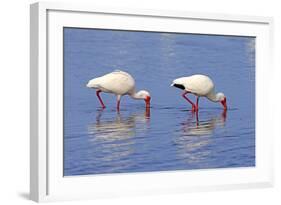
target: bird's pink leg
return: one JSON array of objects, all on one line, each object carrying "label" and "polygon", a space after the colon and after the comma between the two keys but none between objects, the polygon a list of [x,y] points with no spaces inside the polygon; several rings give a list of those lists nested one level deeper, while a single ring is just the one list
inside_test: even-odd
[{"label": "bird's pink leg", "polygon": [[187,94],[191,92],[187,92],[187,91],[183,93],[182,96],[184,98],[192,105],[192,111],[195,111],[196,110],[196,106],[191,100],[186,97]]},{"label": "bird's pink leg", "polygon": [[97,96],[101,104],[103,109],[105,108],[105,106],[100,96],[100,94],[101,90],[97,90],[96,93]]},{"label": "bird's pink leg", "polygon": [[119,113],[120,109],[120,104],[121,96],[119,94],[117,97],[117,110]]},{"label": "bird's pink leg", "polygon": [[119,113],[120,109],[120,100],[118,100],[117,103],[117,110]]},{"label": "bird's pink leg", "polygon": [[199,119],[198,112],[196,112],[196,125],[199,126]]},{"label": "bird's pink leg", "polygon": [[196,105],[195,111],[197,112],[199,109],[199,96],[197,96]]}]

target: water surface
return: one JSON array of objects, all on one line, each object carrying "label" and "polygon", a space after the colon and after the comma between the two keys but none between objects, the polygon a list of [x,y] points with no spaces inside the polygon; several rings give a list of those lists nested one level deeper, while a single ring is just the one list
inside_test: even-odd
[{"label": "water surface", "polygon": [[[94,174],[181,170],[215,168],[246,167],[255,165],[255,38],[244,37],[184,34],[145,32],[137,32],[87,29],[64,28],[64,176]],[[134,100],[127,96],[122,97],[120,114],[115,111],[116,100],[114,95],[102,93],[101,95],[107,107],[102,111],[94,90],[86,88],[86,84],[90,79],[115,70],[119,69],[129,72],[135,79],[137,89],[148,89],[152,96],[150,114],[145,111],[144,102]],[[178,77],[191,75],[197,73],[207,74],[214,80],[217,91],[224,92],[227,97],[229,110],[224,113],[220,104],[213,103],[204,98],[200,99],[200,109],[198,114],[192,113],[190,105],[181,97],[181,90],[170,86],[172,80]]]}]

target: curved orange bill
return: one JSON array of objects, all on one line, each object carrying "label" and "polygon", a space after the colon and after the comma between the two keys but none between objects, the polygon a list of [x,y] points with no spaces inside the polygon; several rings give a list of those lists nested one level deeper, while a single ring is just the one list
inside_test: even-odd
[{"label": "curved orange bill", "polygon": [[150,117],[150,107],[146,107],[145,116],[148,120]]},{"label": "curved orange bill", "polygon": [[224,110],[227,110],[227,106],[226,99],[225,97],[221,102],[222,106],[223,104]]},{"label": "curved orange bill", "polygon": [[151,97],[149,96],[148,95],[145,99],[146,104],[146,108],[150,108],[150,103]]}]

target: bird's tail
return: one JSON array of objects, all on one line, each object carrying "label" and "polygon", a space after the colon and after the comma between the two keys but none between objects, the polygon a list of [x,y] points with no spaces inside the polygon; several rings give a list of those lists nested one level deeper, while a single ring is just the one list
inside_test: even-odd
[{"label": "bird's tail", "polygon": [[88,82],[86,85],[86,87],[91,88],[98,88],[99,86],[97,82],[96,81],[98,80],[95,79],[93,79],[89,81]]},{"label": "bird's tail", "polygon": [[173,81],[171,85],[172,86],[174,86],[176,84],[184,84],[184,80],[186,79],[183,78],[178,78],[174,80]]}]

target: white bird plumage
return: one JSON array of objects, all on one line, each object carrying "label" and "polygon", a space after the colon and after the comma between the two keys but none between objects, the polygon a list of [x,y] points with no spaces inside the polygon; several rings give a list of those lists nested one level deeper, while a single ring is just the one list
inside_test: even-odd
[{"label": "white bird plumage", "polygon": [[134,92],[135,84],[133,77],[129,74],[125,72],[119,70],[115,70],[115,71],[93,79],[88,82],[87,87],[101,90],[102,92],[109,93],[113,93],[118,95],[122,95],[127,94]]},{"label": "white bird plumage", "polygon": [[[198,110],[199,97],[205,97],[211,101],[216,102],[221,102],[224,107],[225,111],[227,109],[226,100],[226,96],[222,93],[215,93],[215,87],[213,82],[209,76],[198,74],[196,74],[191,76],[178,78],[179,79],[175,79],[171,85],[172,86],[179,88],[185,91],[182,95],[189,103],[191,103],[193,112]],[[185,96],[189,93],[191,93],[197,96],[197,100],[196,105],[189,99]]]},{"label": "white bird plumage", "polygon": [[117,97],[117,110],[119,110],[121,96],[126,95],[128,95],[135,99],[141,99],[145,100],[147,109],[150,105],[150,101],[151,97],[149,92],[145,90],[142,90],[138,92],[135,91],[135,81],[133,77],[128,73],[120,70],[115,70],[115,71],[93,79],[88,82],[87,85],[88,88],[92,88],[97,90],[97,96],[103,108],[105,108],[105,106],[99,94],[100,92],[111,93],[116,95]]}]

